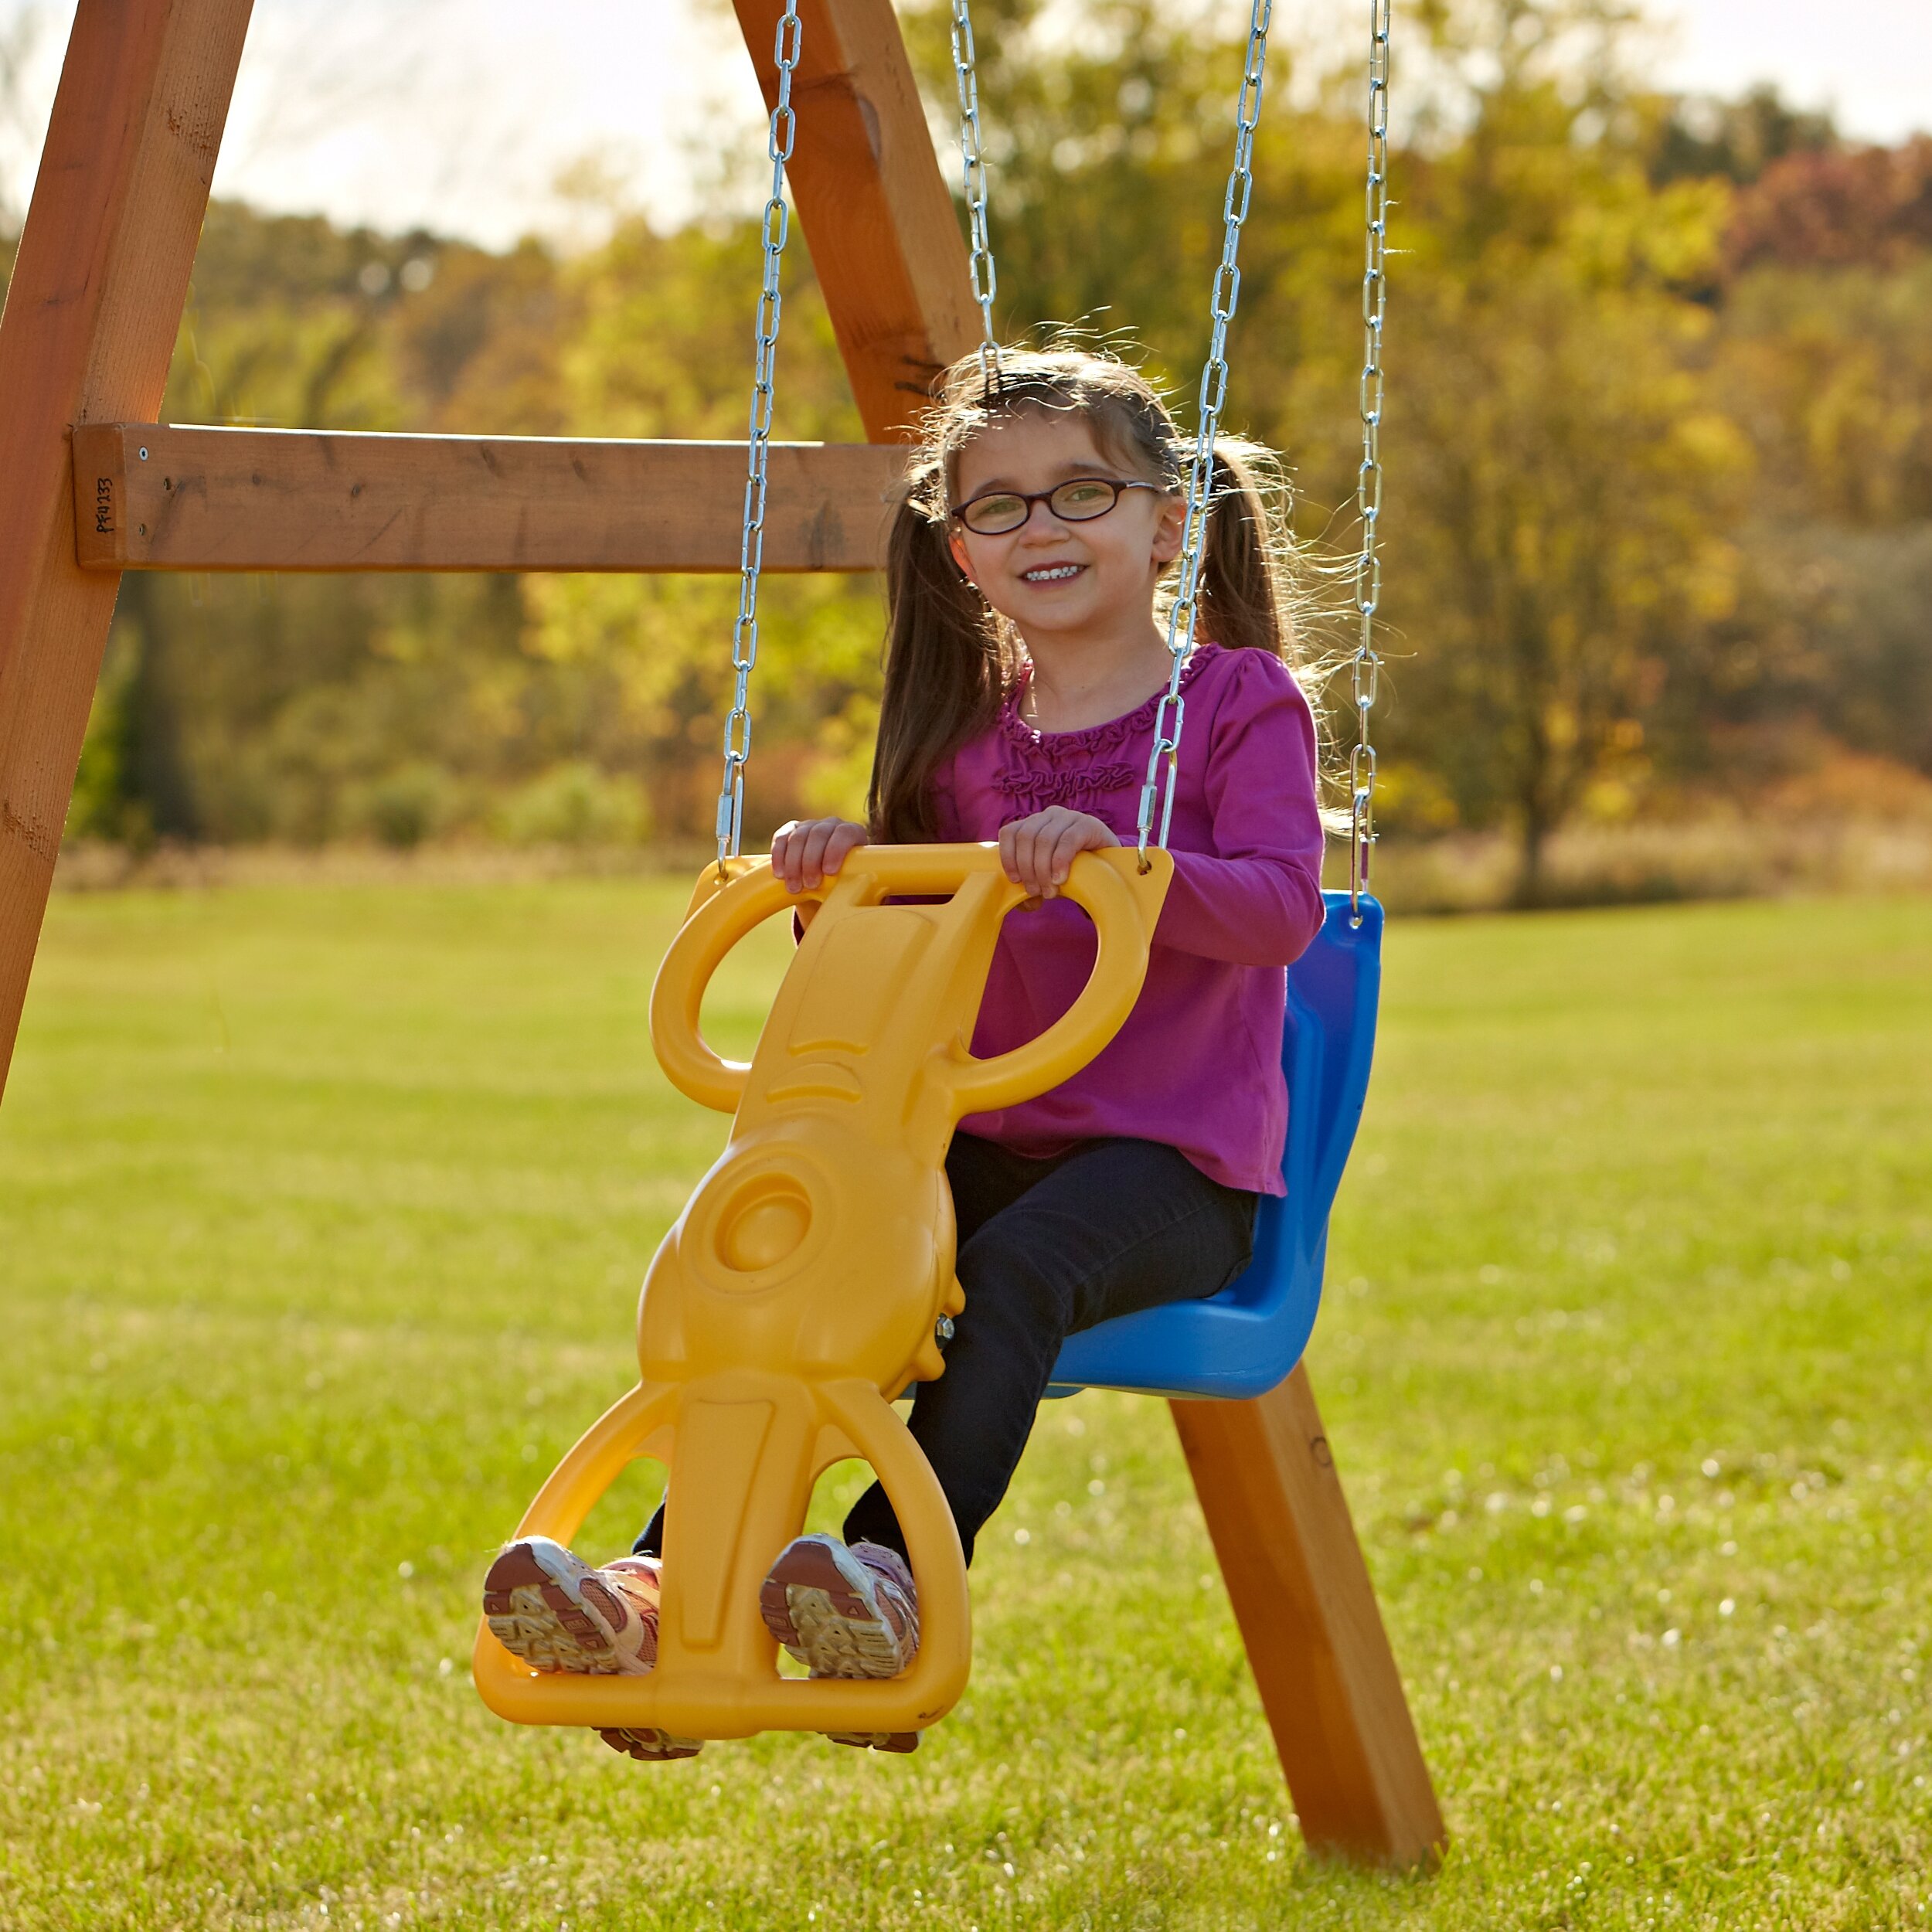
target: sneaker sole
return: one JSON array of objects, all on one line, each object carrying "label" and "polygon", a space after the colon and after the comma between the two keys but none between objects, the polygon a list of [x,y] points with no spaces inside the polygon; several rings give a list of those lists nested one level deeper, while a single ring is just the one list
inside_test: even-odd
[{"label": "sneaker sole", "polygon": [[863,1581],[849,1574],[827,1544],[806,1540],[794,1543],[780,1559],[760,1587],[760,1611],[767,1628],[778,1641],[798,1654],[815,1677],[844,1679],[889,1679],[906,1667],[898,1638],[866,1599]]},{"label": "sneaker sole", "polygon": [[483,1609],[492,1633],[505,1648],[539,1671],[596,1675],[619,1674],[623,1665],[615,1646],[583,1605],[583,1597],[604,1589],[582,1566],[580,1574],[558,1576],[541,1563],[527,1542],[518,1542],[502,1552],[485,1579]]},{"label": "sneaker sole", "polygon": [[702,1740],[680,1738],[659,1730],[603,1728],[597,1733],[609,1747],[642,1762],[668,1762],[696,1757],[702,1747]]}]

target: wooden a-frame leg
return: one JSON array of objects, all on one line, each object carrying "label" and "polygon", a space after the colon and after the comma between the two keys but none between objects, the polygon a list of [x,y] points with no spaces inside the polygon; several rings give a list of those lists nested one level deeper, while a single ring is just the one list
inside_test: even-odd
[{"label": "wooden a-frame leg", "polygon": [[[837,342],[869,440],[902,440],[929,401],[932,382],[941,368],[975,347],[981,330],[966,247],[892,0],[801,0],[801,56],[794,85],[798,121],[788,178]],[[782,0],[733,0],[769,108],[778,84],[774,45]]]},{"label": "wooden a-frame leg", "polygon": [[1305,1838],[1312,1849],[1404,1866],[1432,1859],[1445,1841],[1445,1829],[1369,1577],[1304,1367],[1269,1394],[1249,1402],[1175,1400],[1170,1404]]},{"label": "wooden a-frame leg", "polygon": [[117,573],[82,570],[77,562],[69,427],[84,421],[151,420],[158,415],[250,12],[249,0],[80,0],[42,161],[0,323],[0,1085],[4,1085],[117,587]]}]

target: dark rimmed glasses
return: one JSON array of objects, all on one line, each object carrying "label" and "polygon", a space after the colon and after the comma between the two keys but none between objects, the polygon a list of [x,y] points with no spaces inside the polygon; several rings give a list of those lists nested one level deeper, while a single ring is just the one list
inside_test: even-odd
[{"label": "dark rimmed glasses", "polygon": [[1075,523],[1094,520],[1111,512],[1125,491],[1139,489],[1165,492],[1163,486],[1142,481],[1084,476],[1065,481],[1049,492],[1029,493],[1005,491],[985,492],[953,509],[951,515],[972,533],[990,536],[1016,532],[1029,521],[1033,504],[1045,502],[1053,515],[1063,522]]}]

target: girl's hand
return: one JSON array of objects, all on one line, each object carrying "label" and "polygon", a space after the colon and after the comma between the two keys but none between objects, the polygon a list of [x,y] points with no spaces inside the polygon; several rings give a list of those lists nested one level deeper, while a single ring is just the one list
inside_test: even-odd
[{"label": "girl's hand", "polygon": [[846,855],[869,841],[866,826],[835,818],[787,822],[775,834],[771,849],[771,866],[792,893],[818,888],[826,878],[837,875]]},{"label": "girl's hand", "polygon": [[1097,818],[1061,807],[1054,807],[1002,828],[998,842],[1002,866],[1009,879],[1027,888],[1033,896],[1046,900],[1056,897],[1074,858],[1083,851],[1117,846],[1121,842],[1111,829]]}]

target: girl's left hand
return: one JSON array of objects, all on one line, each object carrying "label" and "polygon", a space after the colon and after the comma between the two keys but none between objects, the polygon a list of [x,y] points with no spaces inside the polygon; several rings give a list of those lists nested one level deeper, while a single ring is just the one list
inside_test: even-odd
[{"label": "girl's left hand", "polygon": [[1043,900],[1053,899],[1066,880],[1073,858],[1083,851],[1118,846],[1121,842],[1111,829],[1097,818],[1061,807],[1054,807],[1002,827],[998,842],[1002,867],[1009,879],[1027,888],[1032,896]]}]

